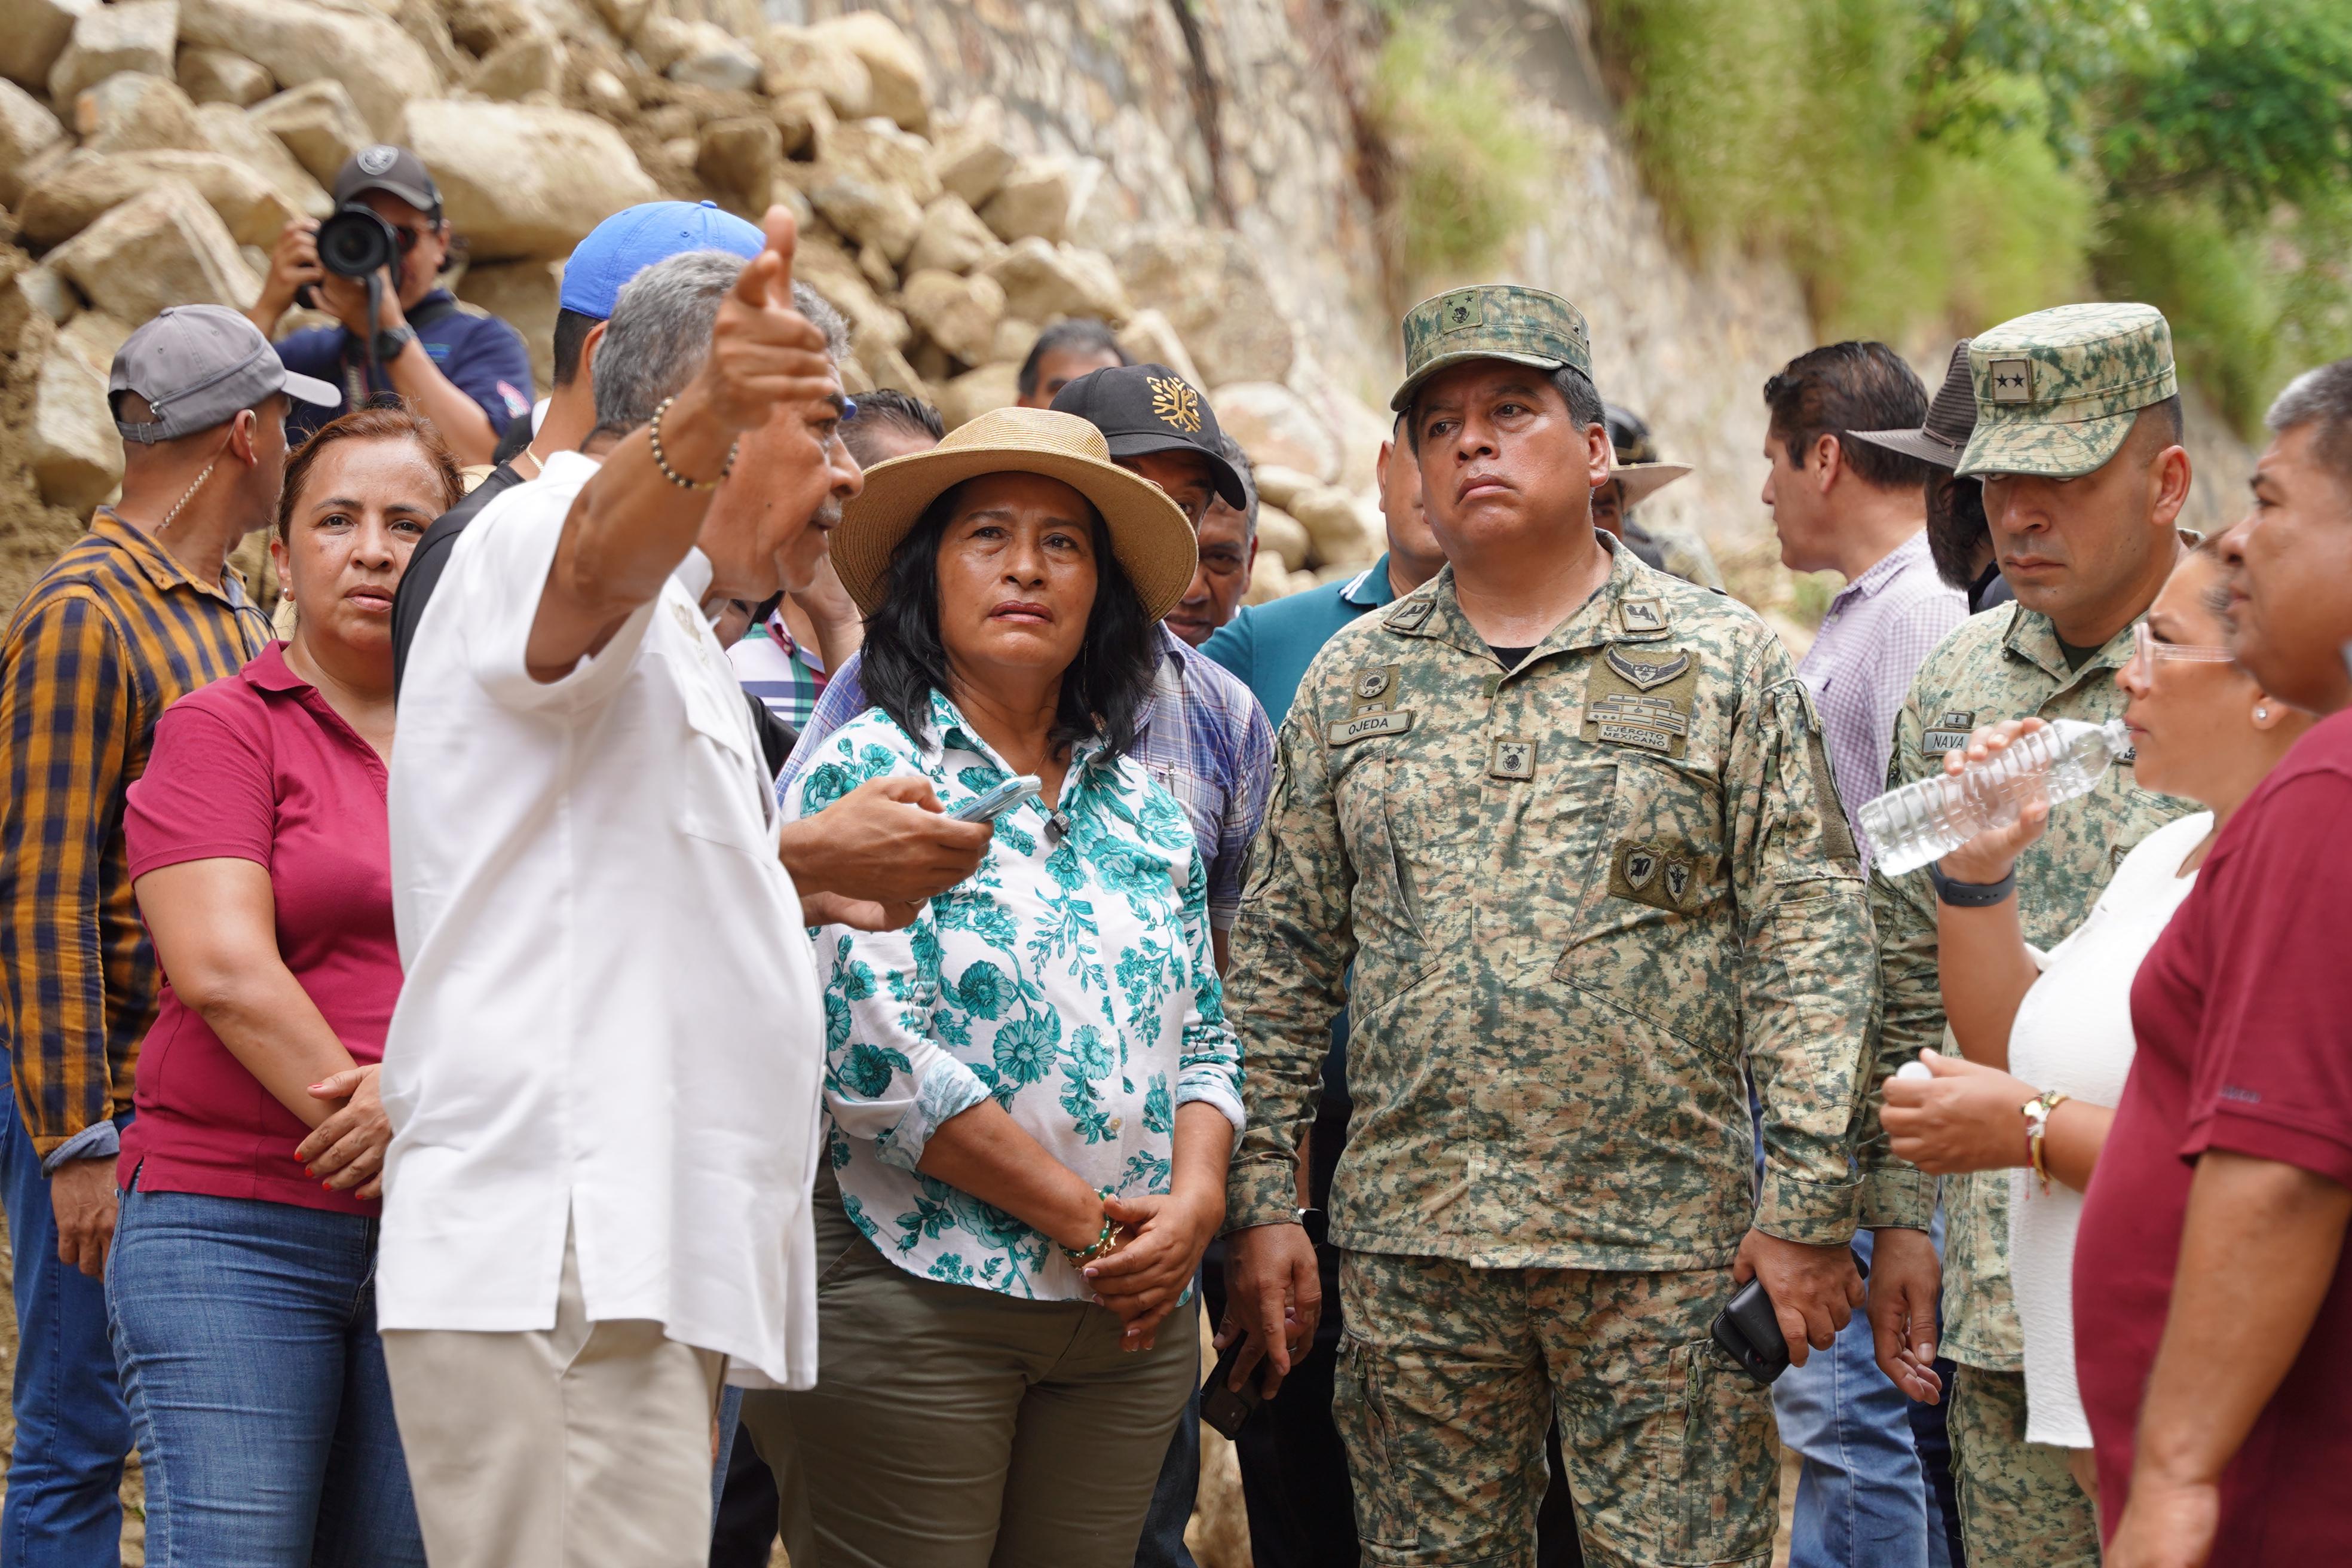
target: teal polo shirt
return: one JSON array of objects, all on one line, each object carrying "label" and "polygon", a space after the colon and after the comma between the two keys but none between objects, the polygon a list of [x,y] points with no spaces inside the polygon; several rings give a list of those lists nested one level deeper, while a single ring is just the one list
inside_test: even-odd
[{"label": "teal polo shirt", "polygon": [[1358,617],[1395,599],[1385,552],[1375,563],[1355,577],[1261,605],[1243,607],[1233,620],[1212,635],[1199,650],[1247,684],[1278,730],[1310,663],[1331,637]]}]

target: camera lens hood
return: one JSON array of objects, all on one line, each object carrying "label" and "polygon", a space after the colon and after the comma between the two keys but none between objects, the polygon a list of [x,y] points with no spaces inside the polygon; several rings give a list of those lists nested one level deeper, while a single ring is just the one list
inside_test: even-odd
[{"label": "camera lens hood", "polygon": [[314,238],[320,265],[327,270],[350,279],[362,279],[396,263],[399,254],[398,236],[391,225],[371,208],[360,203],[347,203],[321,223]]}]

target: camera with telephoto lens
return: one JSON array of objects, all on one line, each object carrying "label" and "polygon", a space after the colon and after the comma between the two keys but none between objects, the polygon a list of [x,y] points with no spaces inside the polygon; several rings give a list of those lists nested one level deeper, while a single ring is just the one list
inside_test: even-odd
[{"label": "camera with telephoto lens", "polygon": [[324,269],[351,279],[363,279],[396,263],[400,253],[399,235],[393,226],[366,205],[348,202],[320,225],[315,237],[316,251]]}]

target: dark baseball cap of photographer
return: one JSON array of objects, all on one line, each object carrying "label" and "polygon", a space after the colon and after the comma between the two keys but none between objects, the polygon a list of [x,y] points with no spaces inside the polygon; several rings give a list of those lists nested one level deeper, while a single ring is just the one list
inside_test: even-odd
[{"label": "dark baseball cap of photographer", "polygon": [[336,177],[331,195],[338,209],[370,190],[385,192],[438,220],[443,205],[442,195],[422,160],[413,151],[392,144],[379,143],[362,148],[348,160]]},{"label": "dark baseball cap of photographer", "polygon": [[[268,340],[243,314],[220,305],[170,306],[131,335],[111,362],[109,403],[123,438],[146,446],[175,439],[220,426],[278,392],[320,406],[339,406],[341,395],[329,383],[287,371]],[[122,420],[120,397],[129,392],[145,400],[152,417],[142,423]]]}]

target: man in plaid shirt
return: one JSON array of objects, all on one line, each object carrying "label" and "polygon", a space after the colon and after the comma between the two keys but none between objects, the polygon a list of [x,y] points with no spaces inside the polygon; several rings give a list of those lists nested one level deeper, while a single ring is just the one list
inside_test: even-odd
[{"label": "man in plaid shirt", "polygon": [[131,1437],[109,1342],[101,1272],[114,1226],[118,1128],[129,1118],[138,1045],[158,1009],[158,967],[134,904],[121,825],[126,788],[144,772],[157,718],[180,695],[235,672],[271,640],[270,624],[226,561],[244,535],[271,523],[285,472],[288,395],[331,405],[336,389],[285,371],[259,330],[224,306],[169,309],[128,339],[112,365],[110,401],[127,446],[121,497],[32,586],[0,642],[0,1042],[10,1057],[15,1093],[0,1105],[0,1181],[16,1260],[15,1300],[21,1338],[14,1390],[16,1433],[0,1532],[0,1565],[74,1568],[120,1562],[119,1486]]}]

